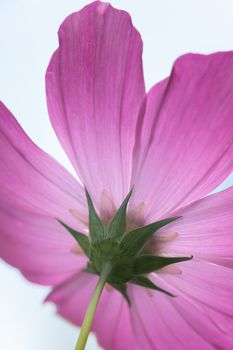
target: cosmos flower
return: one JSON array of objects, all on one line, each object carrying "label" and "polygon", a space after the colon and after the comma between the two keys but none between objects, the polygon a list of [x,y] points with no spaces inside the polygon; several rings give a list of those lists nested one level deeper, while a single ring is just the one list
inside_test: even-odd
[{"label": "cosmos flower", "polygon": [[[163,257],[191,257],[144,274],[159,291],[144,282],[135,284],[126,281],[127,299],[111,282],[105,285],[93,323],[93,329],[101,346],[109,350],[140,349],[144,350],[197,349],[233,349],[233,188],[209,195],[233,171],[233,52],[221,52],[208,55],[188,54],[178,58],[173,67],[170,77],[157,84],[146,94],[142,66],[142,41],[127,12],[114,9],[111,5],[97,1],[66,18],[59,30],[59,47],[52,56],[46,75],[47,102],[51,123],[80,180],[74,177],[51,157],[32,142],[3,103],[0,104],[0,209],[0,255],[5,261],[19,269],[28,280],[39,284],[53,286],[47,300],[55,303],[59,314],[76,325],[81,325],[90,299],[98,279],[97,273],[86,270],[88,259],[80,245],[68,231],[88,233],[88,208],[83,184],[89,192],[89,212],[93,202],[103,225],[107,227],[133,186],[133,190],[127,198],[126,231],[130,232],[154,222],[175,218],[155,232],[143,249],[143,253]],[[138,269],[142,271],[142,265],[138,263]]]}]

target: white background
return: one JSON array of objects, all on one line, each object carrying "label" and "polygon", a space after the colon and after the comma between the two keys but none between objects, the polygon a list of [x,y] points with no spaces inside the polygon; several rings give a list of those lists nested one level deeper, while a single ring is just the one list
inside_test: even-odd
[{"label": "white background", "polygon": [[[68,14],[81,8],[88,2],[79,0],[0,0],[0,99],[10,108],[26,131],[36,143],[70,168],[69,164],[54,135],[48,119],[46,108],[44,86],[44,75],[50,56],[57,45],[56,33],[60,23]],[[146,81],[148,87],[168,75],[173,61],[178,56],[186,52],[194,52],[207,53],[215,51],[233,49],[233,0],[218,0],[120,0],[115,0],[111,3],[119,8],[127,10],[132,15],[134,23],[141,33],[144,41],[144,65]],[[53,307],[49,305],[42,305],[42,301],[48,292],[48,288],[33,285],[24,280],[19,273],[4,263],[0,263],[0,349],[7,350],[68,350],[73,348],[77,335],[78,330],[55,315]],[[88,349],[97,349],[94,338],[88,344]],[[232,178],[227,181],[225,186],[233,183]]]}]

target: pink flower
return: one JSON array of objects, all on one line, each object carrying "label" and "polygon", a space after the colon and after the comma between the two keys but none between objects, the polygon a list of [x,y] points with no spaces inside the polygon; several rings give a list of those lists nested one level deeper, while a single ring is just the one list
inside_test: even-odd
[{"label": "pink flower", "polygon": [[[162,293],[131,284],[126,288],[131,301],[130,307],[118,291],[107,286],[104,290],[94,320],[93,329],[101,346],[108,350],[140,349],[144,350],[199,349],[233,349],[233,188],[208,196],[233,170],[233,52],[222,52],[209,55],[188,54],[179,58],[175,63],[170,77],[157,84],[146,94],[142,66],[142,41],[126,12],[117,10],[106,4],[97,1],[65,19],[59,30],[59,48],[52,57],[46,75],[46,90],[50,119],[56,133],[83,184],[87,187],[103,221],[108,223],[133,185],[134,189],[127,213],[128,227],[133,228],[167,217],[178,215],[182,217],[161,229],[154,237],[150,247],[156,254],[168,256],[194,256],[191,261],[175,264],[150,274],[150,278],[155,284],[178,296],[174,299]],[[82,232],[88,232],[88,213],[84,190],[80,183],[52,158],[40,149],[29,139],[8,109],[0,103],[0,208],[0,255],[5,261],[21,270],[25,277],[33,282],[54,287],[48,299],[56,304],[59,314],[80,327],[98,276],[83,272],[88,261],[74,240],[55,218]]]}]

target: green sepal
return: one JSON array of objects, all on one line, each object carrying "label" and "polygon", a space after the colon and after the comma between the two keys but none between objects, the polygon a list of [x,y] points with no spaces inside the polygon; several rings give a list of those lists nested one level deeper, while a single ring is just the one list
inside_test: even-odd
[{"label": "green sepal", "polygon": [[98,274],[96,270],[93,265],[89,262],[88,261],[87,266],[85,269],[82,270],[85,272],[93,274]]},{"label": "green sepal", "polygon": [[112,284],[110,283],[111,286],[116,289],[120,292],[127,302],[129,306],[131,306],[131,302],[127,293],[127,288],[125,284]]},{"label": "green sepal", "polygon": [[64,223],[62,221],[58,220],[63,226],[75,239],[85,254],[86,256],[90,258],[90,247],[89,238],[85,235],[71,228]]},{"label": "green sepal", "polygon": [[176,220],[181,217],[172,217],[170,218],[164,219],[148,225],[142,227],[126,233],[122,238],[121,243],[122,248],[127,255],[132,256],[136,255],[144,246],[148,239],[158,230],[164,226]]},{"label": "green sepal", "polygon": [[155,285],[151,280],[144,276],[137,276],[133,278],[128,282],[134,284],[151,289],[161,292],[169,296],[174,297],[175,297],[174,295],[167,291]]},{"label": "green sepal", "polygon": [[114,239],[118,239],[125,233],[126,229],[126,211],[129,200],[132,194],[133,189],[133,187],[121,205],[117,212],[113,218],[110,224],[108,231],[108,237]]},{"label": "green sepal", "polygon": [[133,275],[133,264],[134,260],[126,255],[122,254],[121,246],[116,242],[110,239],[106,239],[101,242],[96,243],[91,246],[91,255],[90,259],[91,263],[96,271],[100,274],[104,265],[108,262],[111,266],[111,272],[108,277],[108,283],[121,284],[127,282]]},{"label": "green sepal", "polygon": [[96,242],[101,241],[105,238],[105,232],[104,227],[101,220],[98,215],[95,209],[91,198],[86,188],[85,187],[85,191],[88,205],[89,213],[89,228],[90,238],[91,244]]},{"label": "green sepal", "polygon": [[162,268],[168,265],[180,262],[187,261],[192,259],[192,257],[165,257],[149,255],[142,255],[137,257],[136,258],[134,262],[133,270],[136,275],[141,274],[139,275],[144,274],[152,272]]}]

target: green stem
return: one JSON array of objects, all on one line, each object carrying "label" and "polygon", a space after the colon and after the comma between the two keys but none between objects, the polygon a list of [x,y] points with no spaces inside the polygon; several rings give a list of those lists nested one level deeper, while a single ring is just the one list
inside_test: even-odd
[{"label": "green stem", "polygon": [[105,265],[105,266],[100,277],[93,294],[86,312],[84,319],[76,345],[75,350],[83,350],[85,347],[89,333],[91,329],[92,324],[96,309],[103,289],[110,271],[111,269],[110,265]]}]

